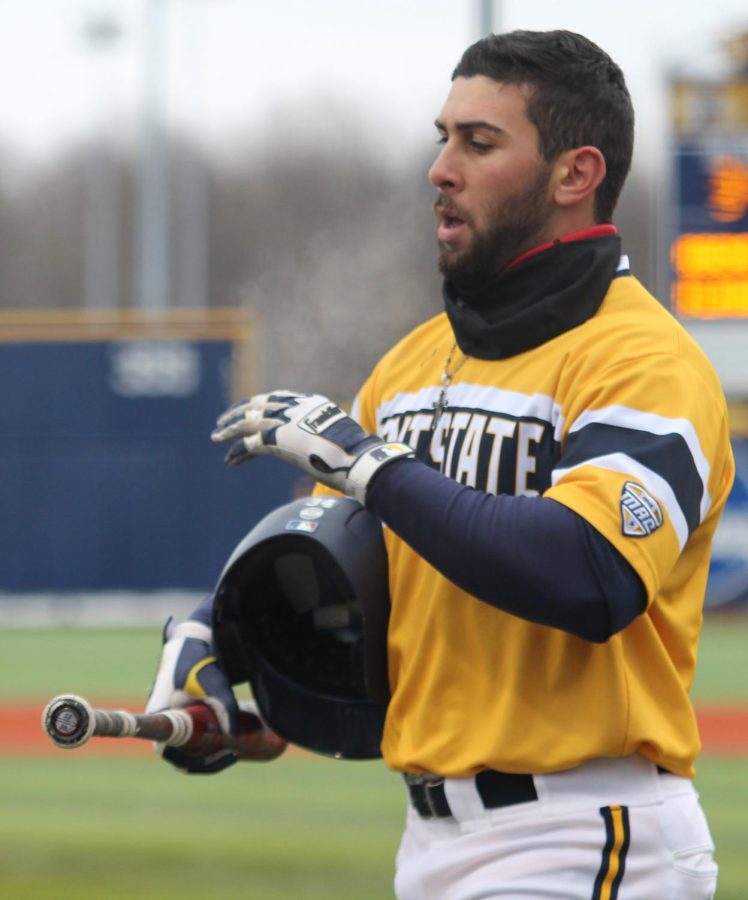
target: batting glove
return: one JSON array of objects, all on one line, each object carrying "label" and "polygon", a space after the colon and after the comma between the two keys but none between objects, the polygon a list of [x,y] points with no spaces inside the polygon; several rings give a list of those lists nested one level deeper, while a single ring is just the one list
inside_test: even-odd
[{"label": "batting glove", "polygon": [[[213,711],[223,732],[229,734],[236,733],[238,722],[239,708],[228,680],[212,652],[212,633],[208,626],[198,621],[188,620],[176,625],[169,618],[164,629],[164,641],[159,668],[145,710],[147,714],[165,709],[185,707],[198,702],[208,705]],[[229,750],[223,750],[205,757],[188,754],[178,748],[157,744],[156,748],[162,756],[176,767],[190,774],[207,774],[219,772],[237,761],[237,756]]]},{"label": "batting glove", "polygon": [[257,456],[272,455],[292,464],[325,484],[350,496],[364,505],[368,486],[375,474],[384,466],[398,459],[415,455],[411,447],[401,443],[386,443],[380,438],[365,431],[333,401],[319,394],[305,394],[282,390],[267,394],[260,394],[231,406],[219,419],[211,437],[217,443],[233,441],[226,457],[227,465],[237,465]]}]

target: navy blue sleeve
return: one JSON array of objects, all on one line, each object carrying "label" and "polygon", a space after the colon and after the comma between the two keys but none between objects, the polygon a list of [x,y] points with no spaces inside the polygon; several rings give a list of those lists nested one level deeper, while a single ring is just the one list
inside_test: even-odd
[{"label": "navy blue sleeve", "polygon": [[603,642],[630,623],[646,606],[646,591],[638,575],[616,549],[578,514],[550,498],[487,494],[457,483],[416,460],[406,459],[383,467],[369,487],[366,506],[431,565],[460,588],[484,602],[529,621],[558,628],[589,641]]},{"label": "navy blue sleeve", "polygon": [[209,593],[193,611],[188,618],[190,620],[199,622],[210,627],[212,626],[212,619],[214,595]]}]

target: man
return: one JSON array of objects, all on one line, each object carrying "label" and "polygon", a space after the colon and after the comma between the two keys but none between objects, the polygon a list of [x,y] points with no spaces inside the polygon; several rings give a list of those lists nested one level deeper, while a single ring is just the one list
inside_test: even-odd
[{"label": "man", "polygon": [[[321,484],[356,497],[385,522],[392,603],[387,649],[392,690],[381,749],[387,765],[406,776],[409,817],[397,860],[396,891],[399,898],[708,898],[717,882],[712,843],[692,782],[700,742],[688,692],[693,677],[712,537],[732,483],[733,467],[724,397],[709,362],[671,316],[631,275],[611,218],[632,157],[633,113],[622,73],[604,52],[579,34],[518,32],[483,39],[465,51],[436,124],[441,148],[431,169],[445,311],[408,335],[381,360],[355,400],[354,421],[323,396],[279,391],[238,404],[220,418],[213,440],[232,442],[227,461],[234,465],[261,454],[274,454],[316,477]],[[193,663],[203,667],[206,684],[191,683],[222,711],[233,710],[232,698],[209,654],[209,603],[168,642],[151,708],[172,702]]]}]

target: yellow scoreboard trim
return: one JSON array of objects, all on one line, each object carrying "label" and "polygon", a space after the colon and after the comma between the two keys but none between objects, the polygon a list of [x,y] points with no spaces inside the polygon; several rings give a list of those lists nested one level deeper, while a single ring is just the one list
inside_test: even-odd
[{"label": "yellow scoreboard trim", "polygon": [[253,311],[230,308],[194,309],[186,308],[160,311],[97,309],[88,310],[74,309],[12,309],[0,310],[0,343],[25,342],[77,342],[155,338],[166,340],[249,341],[256,327]]},{"label": "yellow scoreboard trim", "polygon": [[66,309],[0,310],[0,344],[31,343],[66,343],[152,341],[229,342],[232,346],[232,394],[234,399],[257,392],[257,379],[261,369],[260,360],[261,342],[258,338],[257,319],[253,311],[233,308],[186,308],[154,311],[132,309],[120,310],[105,309],[93,310]]}]

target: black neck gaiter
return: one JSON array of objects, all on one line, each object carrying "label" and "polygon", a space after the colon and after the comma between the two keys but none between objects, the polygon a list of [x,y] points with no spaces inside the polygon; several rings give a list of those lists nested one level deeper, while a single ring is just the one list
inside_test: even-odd
[{"label": "black neck gaiter", "polygon": [[618,268],[621,251],[621,238],[615,235],[576,241],[558,242],[504,271],[483,290],[460,297],[448,280],[442,285],[445,307],[459,347],[467,355],[483,359],[504,359],[532,349],[580,325],[596,313]]}]

